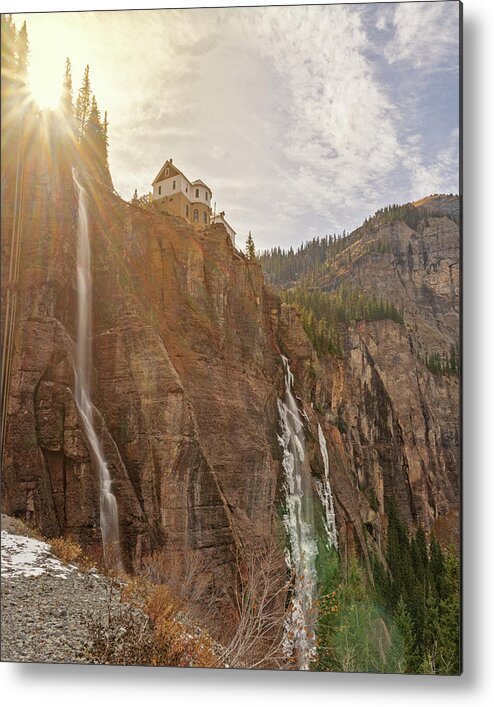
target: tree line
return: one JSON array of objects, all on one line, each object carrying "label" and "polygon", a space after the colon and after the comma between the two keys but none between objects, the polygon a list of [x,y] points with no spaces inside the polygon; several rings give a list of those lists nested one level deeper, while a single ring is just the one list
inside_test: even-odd
[{"label": "tree line", "polygon": [[443,354],[437,352],[429,353],[431,354],[426,353],[423,360],[424,363],[431,372],[436,375],[444,375],[459,376],[459,356],[458,347],[454,345],[451,345],[449,353]]},{"label": "tree line", "polygon": [[361,229],[367,229],[370,227],[376,227],[402,221],[415,231],[418,231],[422,222],[426,221],[428,217],[435,218],[448,218],[458,224],[458,221],[454,215],[445,211],[429,206],[423,206],[417,207],[412,203],[402,204],[391,204],[376,211],[373,217],[365,219]]},{"label": "tree line", "polygon": [[367,321],[387,319],[404,324],[403,312],[399,310],[391,303],[372,294],[342,284],[336,291],[330,293],[319,290],[312,290],[297,288],[282,291],[280,296],[283,302],[294,306],[299,310],[303,327],[308,337],[318,354],[330,353],[336,355],[342,354],[339,324],[363,320]]},{"label": "tree line", "polygon": [[327,267],[327,263],[333,260],[349,243],[349,237],[344,230],[342,234],[333,234],[315,238],[300,245],[296,250],[292,247],[285,249],[277,247],[262,251],[259,255],[259,260],[265,273],[267,273],[271,282],[276,286],[285,286],[300,280],[310,278],[310,282],[316,282],[320,273]]},{"label": "tree line", "polygon": [[109,186],[113,187],[109,170],[108,155],[108,118],[106,110],[102,118],[94,93],[91,88],[89,64],[84,70],[81,84],[74,104],[73,87],[70,58],[67,58],[63,80],[61,100],[61,111],[73,134],[74,138],[84,159],[86,167],[95,173],[96,177]]}]

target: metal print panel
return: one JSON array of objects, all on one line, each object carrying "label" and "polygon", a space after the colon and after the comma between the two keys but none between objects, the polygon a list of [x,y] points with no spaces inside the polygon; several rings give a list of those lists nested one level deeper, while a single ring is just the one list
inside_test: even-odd
[{"label": "metal print panel", "polygon": [[460,628],[460,117],[461,3],[448,1],[404,3],[2,15],[2,424],[2,657],[3,661],[458,675],[461,671]]}]

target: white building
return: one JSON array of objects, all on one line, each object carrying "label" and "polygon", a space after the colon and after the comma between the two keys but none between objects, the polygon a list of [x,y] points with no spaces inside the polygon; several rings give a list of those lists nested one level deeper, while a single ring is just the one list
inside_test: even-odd
[{"label": "white building", "polygon": [[234,247],[235,247],[235,239],[236,233],[230,225],[225,218],[225,212],[223,211],[218,214],[214,215],[211,219],[211,223],[219,223],[223,224],[231,240]]}]

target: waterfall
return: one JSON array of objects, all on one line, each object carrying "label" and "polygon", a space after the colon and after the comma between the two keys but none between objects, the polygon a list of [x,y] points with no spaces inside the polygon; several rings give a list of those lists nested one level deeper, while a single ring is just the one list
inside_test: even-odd
[{"label": "waterfall", "polygon": [[118,511],[116,499],[112,491],[112,480],[100,441],[94,428],[93,419],[93,410],[90,391],[90,373],[92,366],[92,346],[91,342],[92,322],[92,293],[91,256],[86,202],[87,198],[86,191],[77,178],[75,169],[73,169],[73,178],[78,195],[77,263],[77,290],[78,312],[77,335],[75,351],[75,401],[98,469],[100,492],[100,523],[105,564],[117,569],[122,567],[120,548]]},{"label": "waterfall", "polygon": [[324,465],[324,478],[323,482],[316,482],[316,487],[321,500],[324,512],[324,516],[323,520],[326,533],[328,548],[334,547],[336,550],[338,547],[337,533],[333,497],[329,477],[329,460],[326,440],[323,433],[322,427],[318,423],[318,429],[319,443]]},{"label": "waterfall", "polygon": [[289,544],[286,554],[286,561],[294,576],[294,584],[291,611],[285,625],[285,651],[290,655],[296,653],[300,670],[308,670],[312,659],[316,652],[315,634],[317,577],[316,567],[317,543],[314,535],[313,502],[308,461],[306,450],[303,421],[292,390],[294,380],[287,359],[282,355],[285,377],[285,401],[278,400],[281,432],[278,438],[283,451],[283,459],[282,463],[285,474],[285,494],[286,510],[284,518]]}]

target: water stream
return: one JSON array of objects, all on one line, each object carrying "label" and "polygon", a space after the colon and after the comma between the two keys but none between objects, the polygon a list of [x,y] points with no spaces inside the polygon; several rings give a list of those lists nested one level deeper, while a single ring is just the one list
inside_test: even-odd
[{"label": "water stream", "polygon": [[324,464],[324,478],[322,482],[317,481],[316,486],[322,505],[324,513],[323,521],[326,533],[327,544],[328,548],[334,547],[337,550],[338,544],[336,523],[334,505],[332,492],[329,477],[329,460],[326,440],[322,428],[318,423],[318,433],[320,449]]},{"label": "water stream", "polygon": [[95,430],[93,420],[93,409],[90,390],[90,374],[92,366],[92,346],[91,342],[92,324],[92,295],[91,252],[88,228],[87,199],[86,191],[78,180],[76,170],[73,170],[73,178],[78,195],[77,263],[77,291],[78,311],[77,334],[75,353],[75,401],[91,448],[93,459],[98,467],[100,491],[100,524],[105,564],[116,569],[122,567],[120,547],[119,522],[117,502],[112,490],[112,480],[100,441]]},{"label": "water stream", "polygon": [[278,439],[283,450],[283,467],[285,474],[285,499],[286,507],[284,522],[287,533],[289,546],[286,555],[286,559],[294,577],[292,605],[285,627],[285,653],[297,656],[299,669],[308,670],[316,652],[315,627],[317,616],[316,604],[317,584],[316,558],[317,546],[314,529],[314,515],[310,468],[306,449],[304,427],[301,415],[293,393],[293,376],[287,359],[282,356],[285,375],[285,400],[278,400],[281,432]]}]

